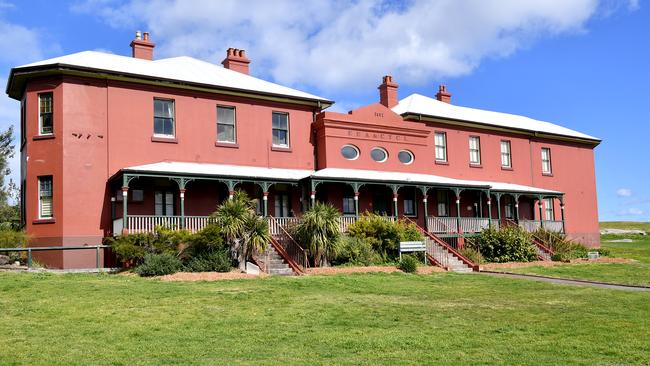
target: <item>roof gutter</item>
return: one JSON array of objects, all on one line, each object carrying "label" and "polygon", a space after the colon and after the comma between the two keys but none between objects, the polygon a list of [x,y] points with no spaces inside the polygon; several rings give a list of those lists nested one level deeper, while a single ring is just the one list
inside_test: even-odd
[{"label": "roof gutter", "polygon": [[6,88],[6,92],[9,97],[20,100],[27,79],[42,76],[63,75],[76,76],[96,79],[129,82],[140,84],[159,86],[236,96],[294,104],[313,106],[324,109],[332,105],[335,101],[304,98],[271,93],[257,92],[244,89],[214,86],[206,84],[186,82],[180,80],[150,77],[135,74],[121,73],[98,69],[62,64],[56,64],[17,69],[13,67]]}]

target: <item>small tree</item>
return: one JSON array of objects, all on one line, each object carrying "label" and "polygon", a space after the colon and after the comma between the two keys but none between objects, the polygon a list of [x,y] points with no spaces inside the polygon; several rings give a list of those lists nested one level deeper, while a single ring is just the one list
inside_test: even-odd
[{"label": "small tree", "polygon": [[329,266],[329,257],[333,257],[336,251],[336,247],[340,234],[339,223],[340,213],[336,208],[331,205],[323,203],[317,203],[303,215],[301,221],[296,227],[295,231],[299,242],[305,245],[308,252],[313,257],[315,266]]},{"label": "small tree", "polygon": [[220,205],[212,216],[216,224],[220,227],[229,246],[232,259],[238,262],[240,270],[245,270],[245,263],[252,255],[255,250],[264,251],[270,239],[267,222],[256,215],[255,208],[256,200],[249,198],[243,191],[236,191],[232,197]]}]

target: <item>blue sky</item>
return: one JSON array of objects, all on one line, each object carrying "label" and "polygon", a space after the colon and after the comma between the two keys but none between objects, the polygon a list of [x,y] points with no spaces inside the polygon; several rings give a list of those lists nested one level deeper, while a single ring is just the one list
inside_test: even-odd
[{"label": "blue sky", "polygon": [[[252,61],[251,68],[254,75],[336,100],[335,110],[348,110],[377,100],[377,86],[383,74],[392,74],[400,85],[399,93],[402,98],[414,92],[433,96],[439,83],[447,83],[454,104],[519,114],[556,123],[602,138],[604,142],[596,149],[597,182],[600,220],[650,220],[650,165],[647,161],[650,130],[650,46],[650,11],[642,0],[527,0],[352,1],[189,1],[155,0],[145,2],[100,0],[61,2],[60,1],[0,1],[0,82],[3,87],[11,67],[42,59],[85,50],[99,50],[126,55],[135,30],[148,30],[156,44],[156,58],[187,55],[218,63],[228,47],[245,48]],[[0,99],[0,127],[4,128],[19,121],[18,103],[2,95]],[[19,165],[15,158],[11,165],[16,177]]]}]

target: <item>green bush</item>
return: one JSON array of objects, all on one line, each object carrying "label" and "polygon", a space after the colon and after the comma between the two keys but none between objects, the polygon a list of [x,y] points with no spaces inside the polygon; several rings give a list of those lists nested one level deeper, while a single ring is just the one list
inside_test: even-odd
[{"label": "green bush", "polygon": [[202,255],[216,251],[225,251],[227,248],[221,229],[217,224],[209,224],[203,229],[195,234],[189,236],[187,244],[181,255],[182,259],[189,260],[194,257],[198,257]]},{"label": "green bush", "polygon": [[506,227],[500,230],[489,228],[484,230],[477,236],[467,243],[467,247],[479,252],[485,261],[501,263],[506,262],[526,262],[536,260],[537,254],[530,237],[524,230],[518,227]]},{"label": "green bush", "polygon": [[176,273],[183,268],[181,261],[176,256],[166,253],[164,254],[149,254],[145,255],[143,263],[135,268],[135,272],[141,276],[145,277],[148,276],[159,276]]},{"label": "green bush", "polygon": [[418,263],[418,259],[414,256],[410,255],[403,255],[401,260],[398,265],[398,269],[399,269],[407,273],[413,273],[417,272]]},{"label": "green bush", "polygon": [[363,240],[355,237],[347,236],[341,236],[337,245],[337,252],[332,264],[350,264],[366,266],[381,262],[381,258],[375,253],[369,241]]},{"label": "green bush", "polygon": [[610,250],[606,248],[600,247],[601,248],[596,248],[589,250],[591,251],[595,251],[599,252],[600,256],[611,256],[611,252]]},{"label": "green bush", "polygon": [[228,272],[233,268],[230,254],[225,250],[216,250],[218,251],[205,252],[191,259],[184,268],[190,272]]},{"label": "green bush", "polygon": [[104,243],[111,246],[118,259],[124,263],[138,264],[143,262],[146,254],[168,254],[176,256],[187,246],[192,236],[189,232],[184,230],[176,231],[157,227],[154,233],[136,234],[125,235],[114,238],[106,238]]},{"label": "green bush", "polygon": [[340,233],[339,224],[340,213],[336,208],[329,204],[317,202],[314,206],[304,213],[299,223],[294,228],[294,236],[297,241],[305,246],[305,250],[313,261],[315,266],[328,266],[331,259],[335,257],[338,250],[337,245],[339,242]]},{"label": "green bush", "polygon": [[480,252],[468,245],[463,248],[459,250],[459,253],[477,265],[485,261],[484,260],[484,259]]},{"label": "green bush", "polygon": [[565,241],[555,243],[553,250],[555,251],[551,259],[554,261],[558,261],[567,262],[574,259],[585,258],[587,257],[587,254],[590,250],[585,246],[579,243],[568,240],[563,240]]},{"label": "green bush", "polygon": [[414,224],[408,223],[390,221],[383,217],[373,213],[365,213],[353,224],[348,227],[348,231],[350,236],[363,240],[369,243],[377,254],[381,257],[383,261],[393,261],[398,258],[399,241],[415,241],[424,240],[418,229]]},{"label": "green bush", "polygon": [[[7,225],[3,225],[5,226],[0,227],[0,248],[22,248],[27,246],[28,238],[27,234],[23,231],[13,229]],[[26,261],[26,254],[23,252],[1,252],[0,254],[8,256],[12,262],[15,261]]]}]

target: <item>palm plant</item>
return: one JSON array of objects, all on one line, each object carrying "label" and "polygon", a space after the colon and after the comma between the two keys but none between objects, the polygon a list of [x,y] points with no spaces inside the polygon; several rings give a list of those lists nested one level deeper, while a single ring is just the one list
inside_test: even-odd
[{"label": "palm plant", "polygon": [[320,203],[316,203],[312,208],[303,215],[301,221],[296,228],[296,234],[300,242],[304,244],[311,257],[314,259],[314,266],[329,266],[329,257],[335,256],[336,251],[336,246],[340,235],[339,222],[340,214],[338,210],[330,204]]},{"label": "palm plant", "polygon": [[220,205],[212,216],[216,224],[220,227],[229,246],[232,259],[238,261],[240,270],[245,270],[245,263],[252,255],[255,250],[264,251],[270,239],[267,222],[256,215],[255,208],[256,201],[248,197],[246,193],[241,191],[236,191],[232,197]]}]

